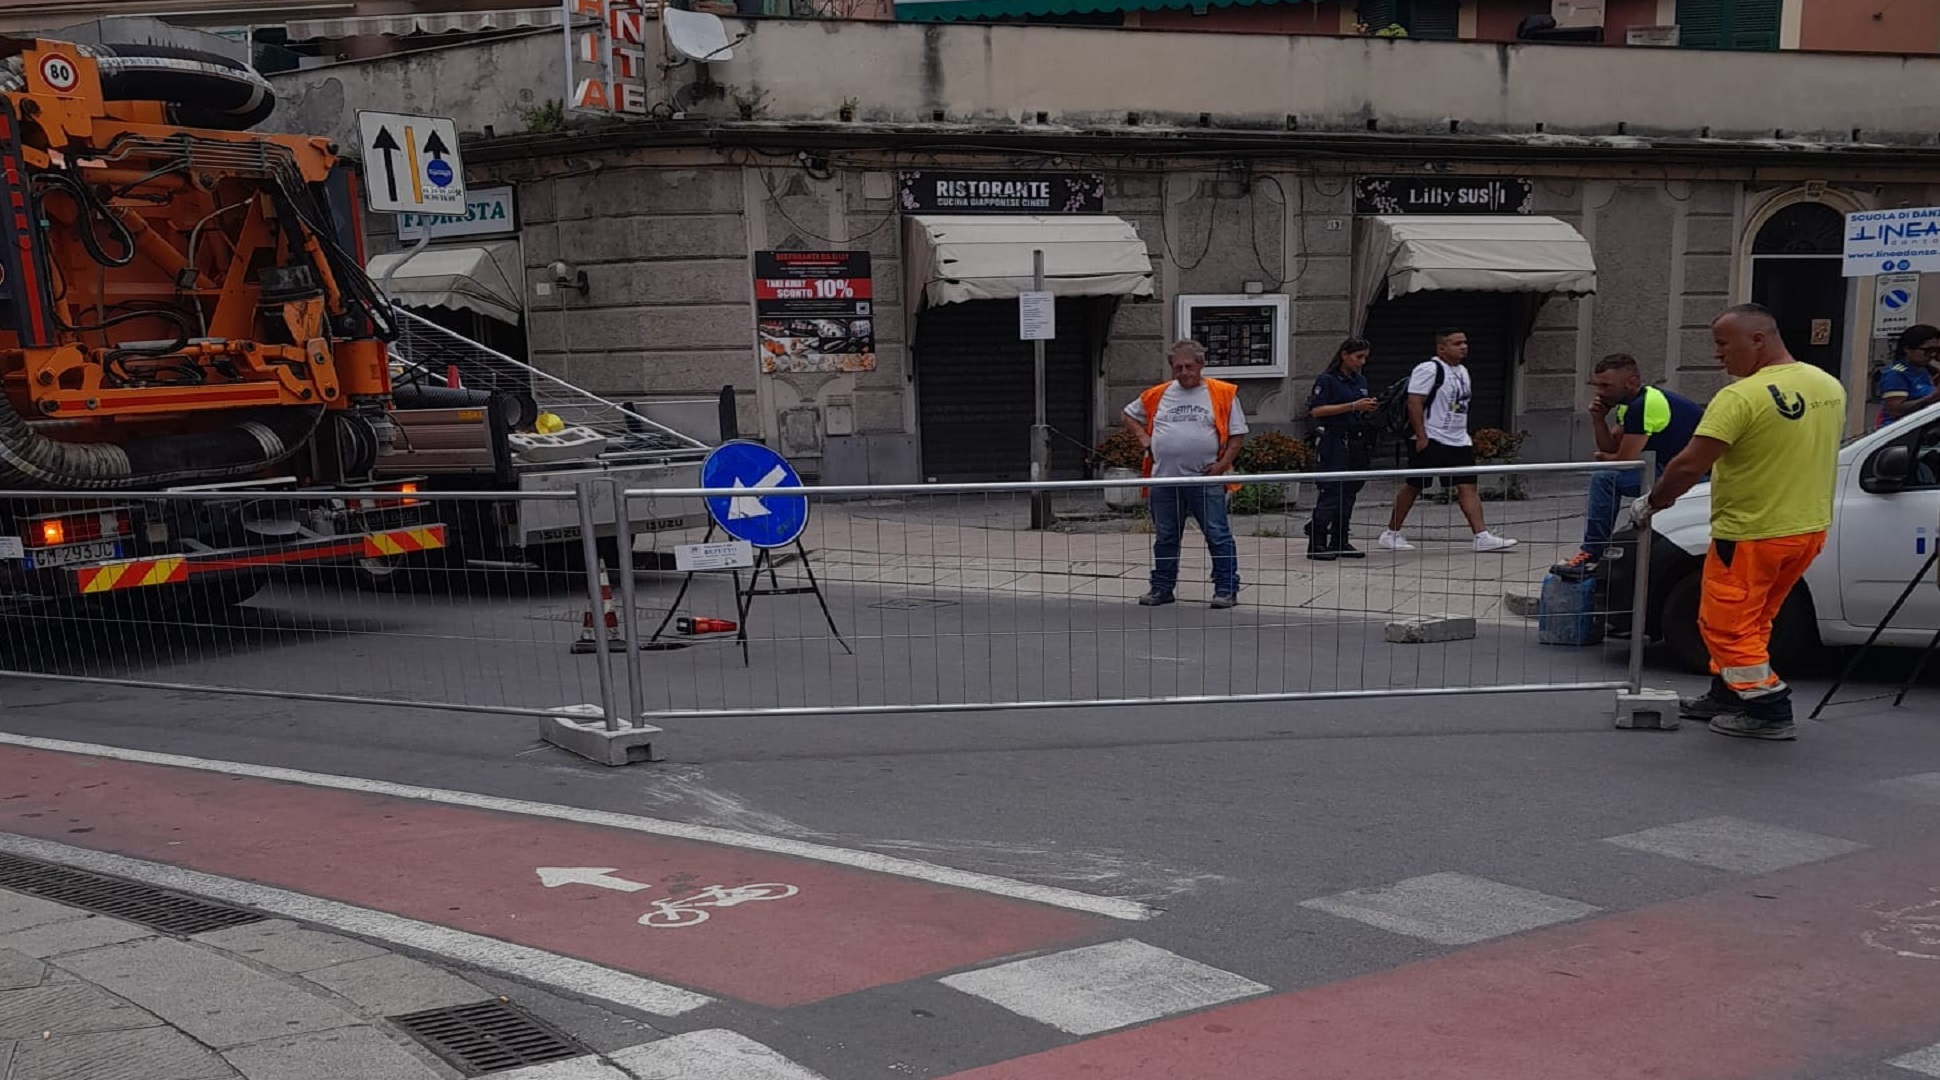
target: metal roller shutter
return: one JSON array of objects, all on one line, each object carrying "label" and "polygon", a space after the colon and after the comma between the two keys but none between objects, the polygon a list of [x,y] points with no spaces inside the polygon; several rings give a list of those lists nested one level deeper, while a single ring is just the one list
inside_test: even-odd
[{"label": "metal roller shutter", "polygon": [[1507,426],[1513,378],[1521,343],[1517,314],[1520,299],[1514,294],[1449,291],[1428,291],[1379,302],[1370,310],[1364,335],[1373,345],[1365,372],[1371,390],[1377,393],[1433,355],[1435,330],[1452,325],[1465,331],[1471,346],[1468,363],[1473,379],[1470,430]]},{"label": "metal roller shutter", "polygon": [[[1021,481],[1029,479],[1030,431],[1034,421],[1034,352],[1032,343],[1018,340],[1017,304],[1013,301],[972,301],[929,308],[919,316],[914,351],[924,475],[937,481]],[[1089,443],[1095,350],[1089,332],[1096,301],[1087,297],[1057,300],[1057,338],[1047,343],[1047,419],[1052,428],[1053,479],[1083,479],[1085,468],[1085,444]]]}]

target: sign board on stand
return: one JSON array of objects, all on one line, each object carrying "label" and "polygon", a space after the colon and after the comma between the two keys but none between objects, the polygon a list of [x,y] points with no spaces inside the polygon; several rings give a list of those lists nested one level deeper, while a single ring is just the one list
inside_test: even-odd
[{"label": "sign board on stand", "polygon": [[412,213],[463,217],[468,207],[456,125],[448,118],[363,111],[358,116],[369,210],[379,213]]},{"label": "sign board on stand", "polygon": [[748,489],[748,495],[708,497],[705,501],[712,519],[728,535],[759,548],[777,548],[796,542],[806,527],[809,511],[807,498],[779,496],[776,489],[803,488],[801,477],[778,452],[760,443],[736,439],[712,450],[702,465],[702,486],[712,489]]},{"label": "sign board on stand", "polygon": [[1022,341],[1056,340],[1056,314],[1054,294],[1048,291],[1024,291],[1019,293],[1019,334]]},{"label": "sign board on stand", "polygon": [[1924,207],[1853,212],[1845,216],[1843,276],[1854,277],[1899,273],[1940,272],[1940,207]]},{"label": "sign board on stand", "polygon": [[1915,323],[1921,274],[1914,273],[1902,274],[1882,274],[1877,277],[1873,332],[1873,338],[1891,338]]}]

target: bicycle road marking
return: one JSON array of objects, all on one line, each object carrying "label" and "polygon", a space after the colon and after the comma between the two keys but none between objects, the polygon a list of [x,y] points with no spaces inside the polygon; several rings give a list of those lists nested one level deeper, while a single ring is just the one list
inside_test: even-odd
[{"label": "bicycle road marking", "polygon": [[1101,896],[868,851],[626,814],[363,778],[0,732],[1,745],[241,776],[566,821],[751,850],[845,866],[1128,921],[1145,921],[1160,914],[1160,909],[1134,900]]},{"label": "bicycle road marking", "polygon": [[75,867],[239,905],[396,944],[568,993],[581,995],[671,1018],[712,1003],[713,997],[555,953],[345,903],[135,858],[0,832],[0,851]]}]

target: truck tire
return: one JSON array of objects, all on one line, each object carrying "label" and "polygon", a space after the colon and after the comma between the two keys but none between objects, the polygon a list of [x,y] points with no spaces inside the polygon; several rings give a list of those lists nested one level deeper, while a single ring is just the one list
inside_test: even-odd
[{"label": "truck tire", "polygon": [[[1698,628],[1698,613],[1702,584],[1701,568],[1686,575],[1674,584],[1666,595],[1661,616],[1662,638],[1678,666],[1695,674],[1710,674],[1710,657]],[[1820,644],[1815,612],[1808,589],[1801,583],[1788,595],[1774,622],[1770,651],[1772,666],[1781,673],[1799,670],[1802,664],[1807,664]]]}]

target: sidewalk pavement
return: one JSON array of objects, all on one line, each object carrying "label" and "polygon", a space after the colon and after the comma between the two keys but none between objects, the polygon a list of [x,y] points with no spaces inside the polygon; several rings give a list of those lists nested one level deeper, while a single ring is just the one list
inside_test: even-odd
[{"label": "sidewalk pavement", "polygon": [[[1522,540],[1506,553],[1476,554],[1454,507],[1419,505],[1406,532],[1417,550],[1404,553],[1372,551],[1387,511],[1387,500],[1371,491],[1356,516],[1356,537],[1370,558],[1326,563],[1305,560],[1306,541],[1300,530],[1311,509],[1296,509],[1280,515],[1234,518],[1245,604],[1257,607],[1397,618],[1447,614],[1503,623],[1520,623],[1504,602],[1507,595],[1534,595],[1550,565],[1576,551],[1580,539],[1581,497],[1571,492],[1487,505],[1490,528]],[[805,536],[817,578],[825,583],[997,594],[1007,598],[1058,597],[1128,601],[1146,592],[1151,562],[1150,533],[1085,531],[1032,532],[1016,528],[1010,509],[997,510],[917,497],[887,505],[860,502],[817,504]],[[1181,594],[1196,599],[1210,577],[1210,557],[1195,532],[1189,529],[1181,560]],[[780,574],[787,584],[806,583],[799,567],[783,566]]]},{"label": "sidewalk pavement", "polygon": [[[0,890],[0,1080],[445,1080],[461,1076],[386,1019],[426,1010],[497,1001],[497,996],[450,972],[365,942],[272,919],[181,938],[21,893]],[[639,1075],[589,1056],[491,1075],[494,1080],[630,1080]]]}]

